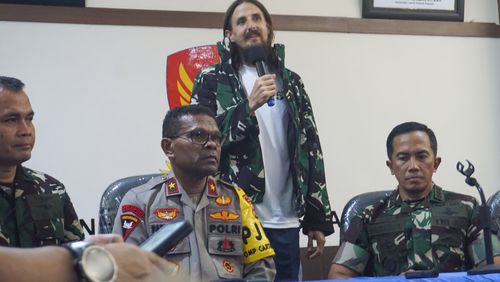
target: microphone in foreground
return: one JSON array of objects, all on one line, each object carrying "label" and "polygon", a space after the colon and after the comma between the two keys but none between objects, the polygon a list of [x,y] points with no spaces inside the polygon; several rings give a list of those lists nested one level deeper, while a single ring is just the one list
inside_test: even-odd
[{"label": "microphone in foreground", "polygon": [[[266,62],[267,56],[268,58],[267,50],[265,47],[258,45],[252,46],[244,50],[244,56],[247,62],[253,63],[256,67],[258,76],[260,77],[266,74],[271,74],[271,73]],[[268,106],[274,106],[275,102],[274,96],[269,98],[267,102]]]},{"label": "microphone in foreground", "polygon": [[491,219],[489,206],[487,205],[485,196],[482,188],[475,178],[471,176],[475,171],[474,165],[467,160],[468,165],[467,169],[462,162],[457,162],[457,169],[460,173],[466,177],[465,182],[470,186],[474,187],[479,191],[481,203],[480,208],[480,223],[483,230],[484,239],[485,247],[486,261],[486,265],[481,267],[477,267],[468,271],[468,275],[484,274],[493,273],[500,273],[500,266],[494,264],[493,253],[492,241],[491,234]]}]

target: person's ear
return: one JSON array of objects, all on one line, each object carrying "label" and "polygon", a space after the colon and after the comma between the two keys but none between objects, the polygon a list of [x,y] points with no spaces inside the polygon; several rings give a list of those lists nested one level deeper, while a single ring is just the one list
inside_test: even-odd
[{"label": "person's ear", "polygon": [[173,146],[173,140],[169,138],[163,138],[161,141],[161,147],[167,157],[171,158],[174,157]]},{"label": "person's ear", "polygon": [[392,167],[392,162],[389,160],[386,161],[386,165],[390,170],[392,175],[394,175],[394,171]]},{"label": "person's ear", "polygon": [[441,162],[441,158],[440,157],[436,157],[434,161],[434,172],[436,172]]}]

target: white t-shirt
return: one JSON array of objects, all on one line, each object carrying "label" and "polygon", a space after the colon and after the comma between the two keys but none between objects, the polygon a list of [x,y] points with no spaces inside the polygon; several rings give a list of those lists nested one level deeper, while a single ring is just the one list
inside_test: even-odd
[{"label": "white t-shirt", "polygon": [[[299,227],[300,223],[295,210],[295,201],[293,198],[293,185],[292,176],[290,170],[290,163],[287,139],[287,130],[290,122],[287,106],[284,99],[275,99],[275,106],[263,105],[254,112],[259,125],[259,139],[263,156],[263,160],[265,176],[265,193],[263,198],[263,202],[255,205],[256,212],[262,224],[266,228],[271,228],[278,229]],[[248,96],[252,93],[253,86],[258,75],[255,67],[243,65],[239,70],[240,78]]]}]

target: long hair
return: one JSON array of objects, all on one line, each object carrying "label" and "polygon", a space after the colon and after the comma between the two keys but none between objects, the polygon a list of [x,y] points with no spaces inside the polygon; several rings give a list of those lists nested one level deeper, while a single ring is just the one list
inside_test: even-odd
[{"label": "long hair", "polygon": [[[226,39],[226,30],[232,30],[231,20],[235,10],[238,6],[244,3],[249,3],[255,5],[262,13],[266,22],[267,27],[269,32],[266,45],[264,46],[267,50],[268,56],[268,61],[272,66],[276,66],[278,60],[276,56],[272,50],[272,43],[274,39],[274,29],[270,13],[268,11],[263,4],[256,0],[236,0],[230,5],[226,11],[224,18],[223,27],[223,38]],[[231,55],[232,64],[235,69],[237,69],[242,65],[242,60],[238,51],[238,48],[235,43],[231,42],[229,44],[229,48]]]}]

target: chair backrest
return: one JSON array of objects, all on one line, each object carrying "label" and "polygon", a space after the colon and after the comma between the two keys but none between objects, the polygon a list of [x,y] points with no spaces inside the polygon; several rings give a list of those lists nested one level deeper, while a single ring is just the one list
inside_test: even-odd
[{"label": "chair backrest", "polygon": [[390,190],[386,190],[384,191],[376,191],[363,193],[356,196],[349,200],[345,206],[342,212],[340,228],[340,243],[346,240],[345,233],[347,229],[351,223],[353,218],[357,215],[362,212],[367,205],[374,203],[388,196],[392,191]]},{"label": "chair backrest", "polygon": [[99,215],[99,234],[111,233],[116,215],[122,199],[125,194],[131,189],[139,186],[145,183],[154,177],[162,174],[154,174],[140,175],[128,177],[117,180],[108,186],[102,196],[100,204]]},{"label": "chair backrest", "polygon": [[497,233],[497,235],[500,240],[500,191],[498,191],[488,199],[487,203],[490,208],[491,214],[491,221],[492,225],[491,227],[493,231]]}]

